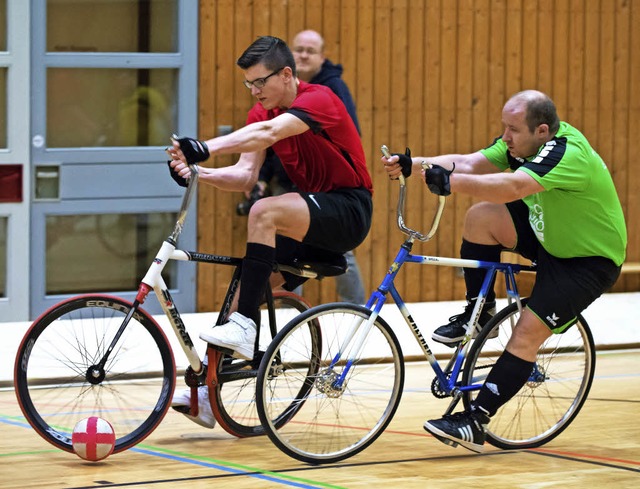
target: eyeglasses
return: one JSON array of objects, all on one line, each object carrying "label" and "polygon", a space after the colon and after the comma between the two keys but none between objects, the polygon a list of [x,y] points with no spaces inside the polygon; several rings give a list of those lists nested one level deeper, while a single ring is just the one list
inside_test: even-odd
[{"label": "eyeglasses", "polygon": [[277,74],[285,68],[283,67],[266,76],[267,77],[258,78],[252,81],[246,80],[243,81],[243,83],[249,90],[253,87],[259,89],[263,88],[266,84],[267,80],[271,77]]},{"label": "eyeglasses", "polygon": [[309,56],[314,56],[312,55],[320,54],[320,51],[310,47],[306,48],[302,46],[298,46],[293,48],[293,52],[297,53],[298,54],[302,54],[306,52]]}]

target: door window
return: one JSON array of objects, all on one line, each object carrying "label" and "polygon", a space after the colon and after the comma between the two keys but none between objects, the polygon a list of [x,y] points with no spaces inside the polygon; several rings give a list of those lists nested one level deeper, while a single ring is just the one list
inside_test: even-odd
[{"label": "door window", "polygon": [[178,69],[116,69],[48,68],[47,73],[47,147],[52,148],[74,147],[153,146],[166,145],[169,137],[177,126],[177,115],[174,102],[178,99],[177,88]]},{"label": "door window", "polygon": [[178,33],[175,20],[178,14],[177,7],[177,0],[117,0],[47,0],[46,49],[50,52],[93,52],[97,53],[116,52],[138,52],[142,53],[165,52],[176,52],[178,44]]},{"label": "door window", "polygon": [[[158,251],[164,239],[168,237],[172,230],[177,218],[175,213],[143,213],[139,214],[99,214],[49,215],[46,219],[46,240],[47,256],[46,295],[101,291],[110,292],[137,289],[138,285]],[[168,287],[174,286],[176,261],[169,261],[163,274]]]}]

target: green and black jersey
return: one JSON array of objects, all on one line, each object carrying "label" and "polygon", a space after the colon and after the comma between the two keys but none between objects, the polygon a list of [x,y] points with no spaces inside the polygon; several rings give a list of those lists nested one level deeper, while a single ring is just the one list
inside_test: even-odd
[{"label": "green and black jersey", "polygon": [[567,123],[561,122],[559,130],[554,138],[539,149],[538,153],[526,160],[512,157],[509,153],[505,142],[498,137],[492,145],[480,151],[488,160],[502,170],[524,171],[540,183],[544,191],[523,198],[529,209],[529,222],[542,246],[552,255],[561,258],[600,256],[609,258],[617,265],[621,265],[625,259],[627,236],[622,208],[609,172],[601,157],[596,153],[582,133]]}]

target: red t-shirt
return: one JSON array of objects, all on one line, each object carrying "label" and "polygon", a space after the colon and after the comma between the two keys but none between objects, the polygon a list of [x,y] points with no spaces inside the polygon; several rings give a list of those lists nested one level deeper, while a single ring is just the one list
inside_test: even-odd
[{"label": "red t-shirt", "polygon": [[286,138],[275,143],[272,148],[280,159],[287,174],[291,180],[302,192],[324,192],[342,188],[356,188],[363,187],[372,192],[372,182],[366,164],[364,152],[359,134],[342,101],[328,87],[301,82],[298,87],[298,93],[291,106],[287,109],[278,108],[266,111],[259,102],[248,113],[247,124],[272,119],[286,111],[299,118],[309,126],[310,130],[298,135]]}]

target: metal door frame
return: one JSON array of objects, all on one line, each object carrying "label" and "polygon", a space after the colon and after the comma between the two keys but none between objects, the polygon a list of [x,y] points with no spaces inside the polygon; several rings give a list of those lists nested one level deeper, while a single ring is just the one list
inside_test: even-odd
[{"label": "metal door frame", "polygon": [[0,52],[0,67],[8,69],[7,78],[7,149],[0,149],[0,164],[17,164],[22,166],[22,202],[8,203],[0,203],[0,217],[8,217],[7,248],[7,290],[6,297],[0,299],[0,321],[20,321],[28,318],[29,308],[29,256],[28,247],[24,245],[29,242],[29,180],[30,176],[29,131],[29,92],[23,88],[28,85],[30,77],[29,68],[30,39],[29,28],[30,3],[21,0],[7,0],[7,52]]}]

